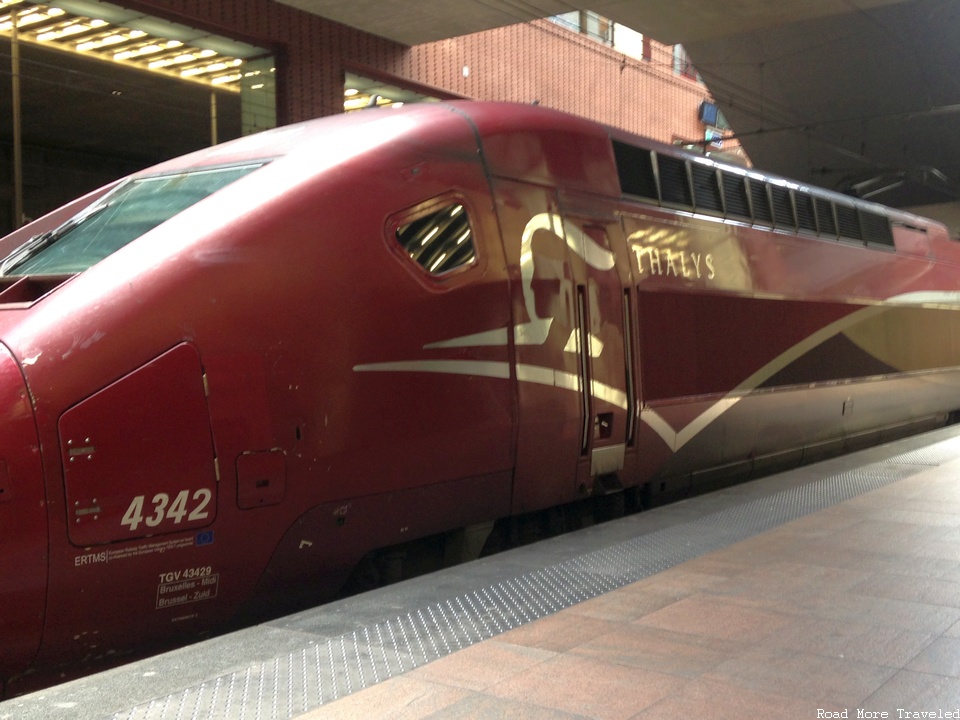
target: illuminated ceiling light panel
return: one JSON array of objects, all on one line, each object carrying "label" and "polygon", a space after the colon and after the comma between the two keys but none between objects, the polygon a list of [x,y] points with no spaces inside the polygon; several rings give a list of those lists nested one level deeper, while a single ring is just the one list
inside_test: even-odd
[{"label": "illuminated ceiling light panel", "polygon": [[42,13],[34,12],[18,17],[18,27],[25,27],[50,18],[47,15]]},{"label": "illuminated ceiling light panel", "polygon": [[[11,34],[13,26],[11,14],[15,12],[19,39],[23,42],[42,44],[46,47],[76,53],[106,61],[112,61],[145,71],[159,72],[171,77],[182,78],[239,93],[243,72],[237,72],[245,62],[242,57],[255,57],[261,49],[215,36],[205,37],[201,40],[212,44],[205,48],[187,45],[183,41],[162,36],[164,31],[196,33],[191,29],[144,16],[136,18],[136,25],[143,25],[144,30],[122,26],[124,15],[116,16],[117,26],[104,19],[88,17],[77,13],[87,10],[71,10],[31,3],[25,5],[22,0],[0,0],[0,12],[15,6],[24,7],[18,11],[9,10],[5,15],[0,15],[0,34]],[[223,50],[236,48],[241,57],[222,54],[211,47],[218,47]],[[188,65],[199,62],[208,61],[194,68]],[[90,6],[89,12],[96,12],[95,6]]]},{"label": "illuminated ceiling light panel", "polygon": [[[199,66],[183,70],[180,74],[184,77],[194,77],[202,75],[211,75],[210,83],[219,85],[227,81],[221,78],[225,76],[220,76],[212,77],[217,73],[230,68],[238,68],[243,64],[243,60],[237,59],[224,58],[222,61],[203,66]],[[231,78],[231,82],[242,79],[243,73],[235,74],[232,73],[225,77]]]},{"label": "illuminated ceiling light panel", "polygon": [[75,49],[80,52],[85,52],[90,50],[94,50],[123,42],[128,39],[122,35],[112,34],[97,40],[86,41],[76,44]]},{"label": "illuminated ceiling light panel", "polygon": [[[16,13],[18,29],[26,27],[64,15],[64,11],[57,8],[45,8],[42,6],[37,6],[27,10]],[[5,16],[0,23],[0,30],[4,31],[8,31],[12,30],[12,13]]]},{"label": "illuminated ceiling light panel", "polygon": [[41,42],[53,41],[74,35],[89,31],[93,29],[92,25],[86,24],[79,22],[72,22],[71,24],[64,26],[57,30],[46,31],[37,35],[36,39]]},{"label": "illuminated ceiling light panel", "polygon": [[399,108],[406,104],[424,102],[436,102],[436,99],[399,86],[394,86],[348,72],[345,75],[343,108],[346,113],[360,110],[370,107],[384,107]]},{"label": "illuminated ceiling light panel", "polygon": [[234,73],[236,74],[232,74],[215,77],[211,80],[211,83],[218,85],[225,83],[237,82],[242,78],[242,74],[238,74]]},{"label": "illuminated ceiling light panel", "polygon": [[124,50],[113,55],[114,61],[121,61],[153,54],[160,52],[166,48],[154,43],[132,49]]}]

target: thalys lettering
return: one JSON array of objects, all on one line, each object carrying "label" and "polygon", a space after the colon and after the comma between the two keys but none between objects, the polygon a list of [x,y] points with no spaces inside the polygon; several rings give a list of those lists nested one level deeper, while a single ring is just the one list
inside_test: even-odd
[{"label": "thalys lettering", "polygon": [[711,280],[715,278],[716,272],[713,254],[705,253],[671,250],[633,244],[631,249],[636,258],[638,271],[641,275],[646,274],[691,279],[698,279],[705,278]]},{"label": "thalys lettering", "polygon": [[[257,619],[502,547],[532,527],[581,522],[585,512],[656,505],[715,481],[722,465],[741,478],[941,424],[960,415],[960,295],[955,290],[960,247],[941,223],[717,161],[541,107],[465,101],[366,111],[287,126],[211,147],[120,179],[0,239],[0,349],[0,687],[11,696],[157,645],[175,645],[246,619]],[[96,438],[96,450],[71,463],[76,438]]]}]

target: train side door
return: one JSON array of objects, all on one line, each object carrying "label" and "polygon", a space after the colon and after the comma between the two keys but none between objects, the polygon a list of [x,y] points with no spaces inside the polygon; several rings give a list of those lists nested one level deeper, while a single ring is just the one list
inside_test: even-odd
[{"label": "train side door", "polygon": [[202,364],[196,347],[183,342],[65,410],[58,419],[66,509],[66,527],[53,531],[48,610],[39,662],[52,664],[96,657],[113,646],[127,647],[152,637],[173,636],[215,622],[234,589],[219,592],[223,543],[213,544],[219,484]]},{"label": "train side door", "polygon": [[617,473],[622,467],[632,411],[632,390],[624,341],[628,278],[621,278],[610,240],[622,231],[616,215],[580,212],[573,204],[569,214],[562,215],[557,194],[548,188],[498,180],[494,187],[508,263],[520,277],[512,283],[514,365],[518,403],[517,449],[512,510],[520,513],[567,502],[591,493],[596,477]]},{"label": "train side door", "polygon": [[[583,422],[576,484],[580,492],[592,492],[597,478],[617,474],[623,469],[627,439],[632,434],[633,394],[632,370],[629,360],[629,278],[621,275],[626,265],[618,265],[614,247],[622,228],[617,216],[593,207],[588,211],[578,209],[578,204],[565,199],[564,230],[567,245],[571,251],[576,287],[577,334],[570,337],[565,350],[578,353],[582,387]],[[591,198],[590,206],[599,202]]]},{"label": "train side door", "polygon": [[567,344],[577,329],[576,283],[569,249],[565,243],[556,193],[548,188],[512,181],[494,180],[493,185],[507,263],[512,275],[511,296],[513,323],[511,342],[517,402],[517,434],[512,509],[516,514],[568,502],[576,497],[574,481],[583,437],[584,413],[579,355],[567,350]]}]

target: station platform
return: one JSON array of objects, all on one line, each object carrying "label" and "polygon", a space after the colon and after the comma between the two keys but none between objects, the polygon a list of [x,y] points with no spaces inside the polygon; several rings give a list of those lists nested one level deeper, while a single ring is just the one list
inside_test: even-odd
[{"label": "station platform", "polygon": [[334,603],[19,698],[0,703],[0,720],[102,719],[133,720],[268,718],[597,718],[650,720],[682,717],[733,718],[767,717],[809,719],[824,717],[960,718],[960,427],[953,426],[613,521]]}]

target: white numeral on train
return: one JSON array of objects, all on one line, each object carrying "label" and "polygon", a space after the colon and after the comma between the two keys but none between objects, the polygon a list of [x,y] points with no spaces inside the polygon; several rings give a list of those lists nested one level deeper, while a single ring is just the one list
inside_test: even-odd
[{"label": "white numeral on train", "polygon": [[134,497],[119,523],[134,532],[142,522],[149,527],[156,527],[166,520],[172,520],[174,524],[180,524],[186,516],[188,522],[203,520],[209,517],[208,505],[212,498],[212,491],[206,488],[202,488],[193,492],[192,498],[189,490],[181,490],[172,501],[168,493],[157,493],[151,500],[152,507],[148,507],[146,516],[144,512],[145,496],[141,495]]}]

